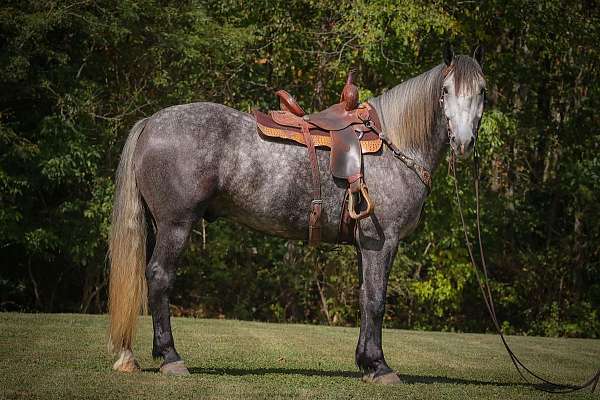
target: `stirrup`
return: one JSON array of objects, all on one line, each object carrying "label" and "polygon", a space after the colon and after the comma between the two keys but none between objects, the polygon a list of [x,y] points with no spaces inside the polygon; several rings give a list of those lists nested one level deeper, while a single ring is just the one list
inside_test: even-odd
[{"label": "stirrup", "polygon": [[365,200],[367,204],[366,210],[356,213],[355,209],[360,203],[360,201],[355,205],[354,197],[352,192],[348,188],[348,197],[349,195],[348,204],[348,210],[350,217],[356,220],[360,220],[365,218],[372,214],[374,209],[374,206],[368,193],[368,189],[365,183],[361,180],[360,184],[360,188],[357,193],[362,196]]}]

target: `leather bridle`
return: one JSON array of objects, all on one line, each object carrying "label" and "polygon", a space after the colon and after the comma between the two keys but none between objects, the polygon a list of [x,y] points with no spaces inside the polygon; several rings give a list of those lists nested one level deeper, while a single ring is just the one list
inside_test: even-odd
[{"label": "leather bridle", "polygon": [[[445,97],[446,93],[443,86],[442,88],[442,92],[440,96],[439,101],[440,107],[444,116],[446,123],[447,134],[449,143],[450,144],[453,136],[451,128],[450,121],[445,111]],[[443,80],[444,83],[448,76],[453,70],[453,64],[449,66],[445,66],[442,70]]]},{"label": "leather bridle", "polygon": [[[454,136],[451,127],[450,120],[447,116],[445,109],[445,97],[446,93],[442,87],[442,93],[439,99],[439,103],[445,119],[446,123],[447,135],[450,144]],[[477,122],[477,126],[475,127],[474,134],[475,143],[474,146],[475,147],[477,142],[482,118],[480,117]],[[454,70],[453,65],[443,68],[442,73],[445,80],[450,73]],[[483,97],[484,107],[487,103],[487,91],[484,89],[482,89],[484,98]]]}]

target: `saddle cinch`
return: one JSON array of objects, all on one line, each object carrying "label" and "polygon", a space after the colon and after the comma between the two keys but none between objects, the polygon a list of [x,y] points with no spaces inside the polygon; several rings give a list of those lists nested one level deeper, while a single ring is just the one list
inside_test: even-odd
[{"label": "saddle cinch", "polygon": [[254,110],[259,132],[266,136],[294,141],[307,147],[311,167],[313,198],[309,218],[309,244],[316,245],[320,242],[320,235],[322,203],[318,163],[315,148],[320,147],[330,149],[330,171],[333,177],[346,180],[348,187],[342,206],[338,242],[353,243],[355,221],[365,218],[372,214],[374,207],[362,175],[362,154],[375,153],[381,149],[382,141],[378,134],[371,127],[373,123],[380,130],[380,124],[374,109],[368,103],[358,104],[358,89],[353,83],[351,71],[340,97],[340,102],[314,114],[307,115],[291,95],[282,89],[275,93],[280,101],[281,111],[271,111],[267,114]]}]

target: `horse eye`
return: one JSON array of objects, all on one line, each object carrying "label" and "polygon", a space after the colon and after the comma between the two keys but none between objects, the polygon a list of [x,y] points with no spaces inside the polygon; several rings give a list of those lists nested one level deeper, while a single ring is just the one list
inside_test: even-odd
[{"label": "horse eye", "polygon": [[444,86],[443,88],[443,92],[444,94],[448,94],[448,88]]}]

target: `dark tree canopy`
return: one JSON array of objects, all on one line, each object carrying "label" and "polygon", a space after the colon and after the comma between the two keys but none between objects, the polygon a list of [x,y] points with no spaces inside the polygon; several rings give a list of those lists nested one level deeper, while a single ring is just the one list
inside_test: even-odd
[{"label": "dark tree canopy", "polygon": [[[499,315],[509,332],[558,336],[600,337],[600,75],[600,13],[593,1],[465,1],[277,2],[204,1],[102,0],[98,1],[44,0],[29,2],[6,0],[0,11],[0,310],[104,312],[106,307],[106,243],[116,164],[129,128],[139,119],[170,105],[195,101],[220,102],[241,110],[276,108],[274,91],[283,88],[295,94],[304,108],[312,111],[336,100],[349,68],[355,69],[363,100],[443,62],[443,44],[450,40],[456,53],[471,55],[478,43],[485,49],[484,70],[488,84],[488,103],[480,133],[484,238]],[[260,235],[224,220],[196,229],[176,283],[182,296],[173,299],[175,314],[217,317],[356,325],[358,316],[355,257],[352,248],[328,246],[312,249],[297,243]],[[420,228],[400,249],[391,275],[385,321],[388,327],[486,332],[490,327],[468,260],[453,195],[453,182],[442,165],[437,172]],[[469,220],[473,222],[474,200],[469,163],[463,163],[461,189]]]}]

